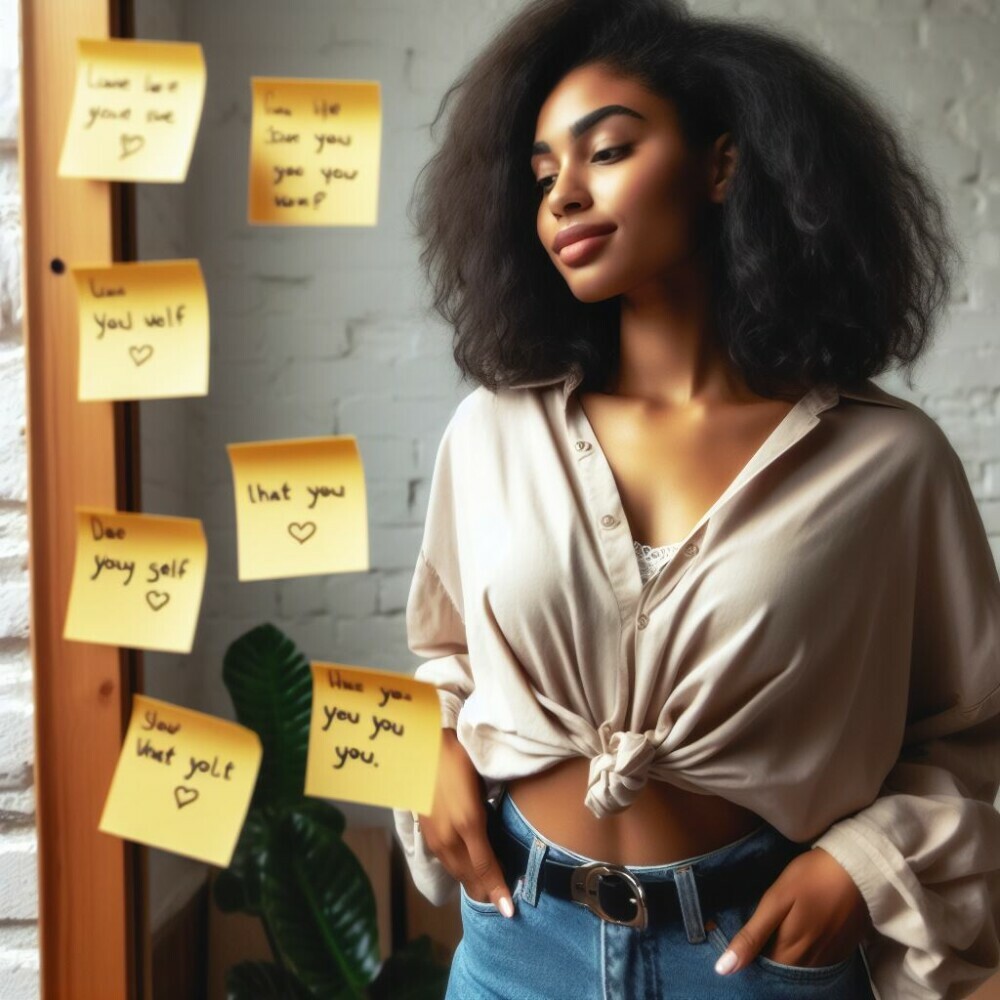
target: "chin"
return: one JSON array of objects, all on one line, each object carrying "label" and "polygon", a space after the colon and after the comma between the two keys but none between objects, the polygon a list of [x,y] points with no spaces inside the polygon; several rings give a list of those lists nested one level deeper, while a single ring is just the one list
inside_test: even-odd
[{"label": "chin", "polygon": [[622,290],[617,283],[595,278],[589,280],[579,279],[574,281],[571,276],[567,281],[567,286],[576,299],[585,303],[595,303],[607,300],[621,294]]}]

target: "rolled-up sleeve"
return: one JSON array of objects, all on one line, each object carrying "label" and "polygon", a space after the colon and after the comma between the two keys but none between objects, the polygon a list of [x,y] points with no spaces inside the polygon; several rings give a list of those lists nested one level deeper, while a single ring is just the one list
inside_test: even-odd
[{"label": "rolled-up sleeve", "polygon": [[[431,480],[423,538],[407,600],[406,611],[407,642],[410,651],[424,659],[412,673],[416,679],[433,684],[438,689],[442,728],[456,728],[462,706],[474,687],[463,615],[457,544],[457,502],[453,469],[453,419],[446,428],[438,448]],[[394,825],[416,887],[433,905],[441,905],[454,895],[458,883],[427,848],[414,815],[408,810],[393,809]]]},{"label": "rolled-up sleeve", "polygon": [[456,728],[458,715],[464,702],[474,688],[463,619],[436,570],[421,549],[407,603],[406,618],[408,645],[411,651],[426,659],[413,671],[414,678],[436,685],[441,706],[443,728]]},{"label": "rolled-up sleeve", "polygon": [[874,931],[865,946],[874,982],[884,1000],[954,1000],[969,996],[1000,967],[1000,815],[995,804],[1000,782],[1000,581],[985,529],[960,460],[949,444],[943,451],[920,505],[914,613],[913,649],[906,723],[898,760],[883,780],[878,797],[869,806],[835,823],[811,844],[829,852],[852,877],[868,906]]}]

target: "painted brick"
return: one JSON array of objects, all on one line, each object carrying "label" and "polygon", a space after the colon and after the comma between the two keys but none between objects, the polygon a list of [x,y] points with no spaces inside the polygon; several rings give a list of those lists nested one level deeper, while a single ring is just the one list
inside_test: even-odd
[{"label": "painted brick", "polygon": [[287,633],[308,660],[317,660],[348,663],[353,662],[361,664],[368,662],[355,650],[348,652],[343,649],[337,639],[337,622],[332,614],[299,617],[296,621],[276,622],[277,626]]},{"label": "painted brick", "polygon": [[[397,572],[388,572],[381,574],[379,587],[378,602],[378,613],[386,614],[405,611],[406,604],[413,577],[413,572],[412,568]],[[416,553],[413,560],[416,565]]]},{"label": "painted brick", "polygon": [[215,576],[206,586],[202,607],[202,616],[206,618],[225,616],[226,612],[234,607],[239,607],[245,614],[257,616],[261,622],[274,618],[279,610],[277,591],[286,581],[239,581],[234,574],[232,578]]},{"label": "painted brick", "polygon": [[35,1000],[41,996],[41,990],[39,974],[39,954],[37,948],[15,950],[0,950],[0,1000]]},{"label": "painted brick", "polygon": [[20,342],[20,325],[23,311],[21,269],[22,239],[18,168],[18,161],[13,147],[4,148],[0,136],[0,343]]},{"label": "painted brick", "polygon": [[0,557],[6,558],[19,557],[27,560],[28,552],[28,531],[27,510],[25,506],[18,504],[7,506],[0,504]]},{"label": "painted brick", "polygon": [[439,438],[457,404],[450,399],[392,399],[372,392],[364,395],[356,395],[342,399],[338,405],[338,426],[351,427],[372,435],[396,435],[408,437],[417,434],[430,434]]},{"label": "painted brick", "polygon": [[23,920],[36,920],[38,916],[37,867],[37,847],[34,829],[24,830],[16,829],[5,832],[0,841],[0,910],[8,919]]},{"label": "painted brick", "polygon": [[28,640],[8,637],[3,640],[2,647],[3,651],[0,657],[0,704],[7,703],[11,706],[31,703],[33,696],[33,671]]},{"label": "painted brick", "polygon": [[952,310],[946,326],[942,327],[935,343],[937,347],[953,351],[976,350],[986,350],[1000,346],[1000,315],[968,310]]},{"label": "painted brick", "polygon": [[366,481],[370,529],[384,525],[413,524],[418,522],[411,511],[410,494],[410,481],[396,479],[388,480],[379,479]]},{"label": "painted brick", "polygon": [[946,11],[936,10],[925,20],[928,50],[946,53],[960,53],[972,63],[985,68],[992,66],[995,82],[998,26],[996,4],[983,4],[984,10],[975,13],[972,4],[961,4],[966,9],[961,16],[940,16]]},{"label": "painted brick", "polygon": [[29,633],[29,614],[30,610],[28,581],[26,577],[21,581],[17,581],[0,583],[0,636],[12,638],[27,638]]},{"label": "painted brick", "polygon": [[[17,67],[0,66],[0,146],[15,145],[18,140],[20,86],[19,73]],[[5,43],[8,39],[4,36]],[[0,32],[4,31],[0,26]]]},{"label": "painted brick", "polygon": [[25,377],[23,348],[9,347],[0,351],[0,432],[6,445],[0,453],[0,500],[27,502],[27,458],[26,435],[22,432],[25,425]]},{"label": "painted brick", "polygon": [[34,786],[27,788],[0,790],[0,826],[7,827],[21,825],[34,822],[35,812],[35,801]]},{"label": "painted brick", "polygon": [[[30,703],[14,702],[8,696],[0,706],[0,788],[8,790],[22,790],[30,783],[33,761],[34,723]],[[5,840],[0,835],[0,850]],[[0,906],[0,915],[4,912]]]},{"label": "painted brick", "polygon": [[17,71],[20,63],[19,54],[19,6],[12,0],[4,0],[0,5],[0,68]]},{"label": "painted brick", "polygon": [[372,436],[362,428],[351,429],[349,425],[338,422],[338,433],[353,433],[356,437],[366,474],[389,476],[396,477],[404,483],[419,471],[417,460],[417,450],[415,442],[407,437],[385,436]]},{"label": "painted brick", "polygon": [[372,536],[370,540],[371,557],[372,565],[382,570],[403,569],[413,569],[416,562],[416,557],[423,535],[423,527],[418,525],[400,527],[386,526]]},{"label": "painted brick", "polygon": [[405,637],[405,626],[401,615],[381,615],[364,619],[344,619],[337,622],[335,639],[332,645],[349,662],[358,662],[382,669],[404,670],[420,661],[409,651]]},{"label": "painted brick", "polygon": [[375,614],[378,588],[377,574],[371,571],[366,573],[351,573],[327,575],[319,578],[282,581],[278,593],[279,612],[283,616],[292,618],[303,615],[322,615],[351,618]]}]

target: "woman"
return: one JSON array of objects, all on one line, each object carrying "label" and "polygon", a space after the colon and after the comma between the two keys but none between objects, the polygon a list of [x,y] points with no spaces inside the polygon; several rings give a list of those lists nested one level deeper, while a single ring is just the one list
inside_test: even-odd
[{"label": "woman", "polygon": [[438,904],[460,885],[464,936],[453,958],[448,997],[700,997],[947,998],[968,996],[1000,964],[1000,814],[992,807],[1000,782],[1000,580],[960,458],[931,417],[869,381],[894,361],[914,364],[950,287],[949,257],[958,254],[935,193],[878,111],[833,65],[767,29],[691,15],[669,0],[537,0],[519,11],[447,94],[460,93],[445,142],[430,163],[418,221],[438,309],[454,326],[456,363],[480,385],[457,406],[436,453],[424,538],[406,612],[410,648],[427,659],[414,674],[439,688],[444,738],[431,814],[394,813],[417,887]]}]

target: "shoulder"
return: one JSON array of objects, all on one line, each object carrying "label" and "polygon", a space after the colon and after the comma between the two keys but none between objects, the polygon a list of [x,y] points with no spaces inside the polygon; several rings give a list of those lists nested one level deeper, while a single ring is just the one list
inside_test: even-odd
[{"label": "shoulder", "polygon": [[841,406],[844,422],[855,429],[861,438],[914,472],[931,473],[945,466],[954,470],[956,463],[961,467],[961,460],[945,430],[935,418],[914,401],[891,393],[869,380],[859,392],[841,391]]},{"label": "shoulder", "polygon": [[464,396],[453,409],[447,421],[442,437],[442,446],[449,449],[459,448],[482,447],[491,437],[497,422],[495,413],[496,403],[494,395],[483,386],[478,386]]},{"label": "shoulder", "polygon": [[497,402],[496,394],[492,392],[484,386],[479,385],[464,396],[455,408],[451,422],[458,426],[467,425],[493,417]]},{"label": "shoulder", "polygon": [[445,435],[457,445],[481,448],[500,443],[512,431],[522,421],[536,418],[544,410],[547,397],[553,395],[550,388],[512,388],[493,391],[481,385],[468,393],[457,405],[448,423]]}]

